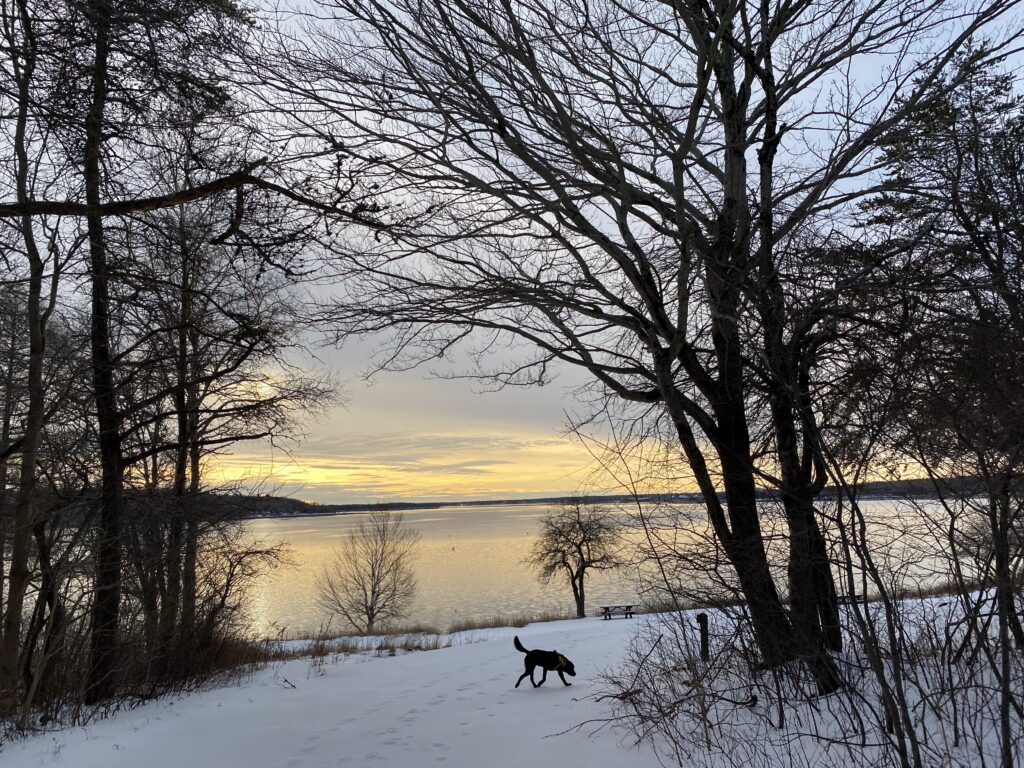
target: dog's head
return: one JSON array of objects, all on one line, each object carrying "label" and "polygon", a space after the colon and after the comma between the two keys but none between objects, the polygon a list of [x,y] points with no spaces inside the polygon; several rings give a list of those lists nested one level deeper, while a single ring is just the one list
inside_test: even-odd
[{"label": "dog's head", "polygon": [[575,669],[573,663],[564,656],[555,651],[556,654],[559,660],[559,670],[570,676],[576,676]]}]

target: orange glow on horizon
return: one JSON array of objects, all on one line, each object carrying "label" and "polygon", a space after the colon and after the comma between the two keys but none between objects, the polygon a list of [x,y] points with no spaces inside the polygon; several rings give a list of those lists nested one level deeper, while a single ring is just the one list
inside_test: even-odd
[{"label": "orange glow on horizon", "polygon": [[[370,503],[382,501],[452,501],[560,496],[576,493],[607,494],[694,492],[698,490],[681,457],[668,456],[652,444],[633,444],[629,457],[601,451],[602,446],[592,443],[589,447],[604,460],[598,460],[578,438],[546,435],[454,435],[421,433],[404,435],[388,434],[356,437],[334,444],[323,441],[313,446],[301,446],[291,454],[258,445],[211,457],[206,469],[207,486],[212,488],[241,487],[253,492],[287,496],[320,503]],[[862,481],[893,479],[883,474],[870,472]],[[909,467],[903,467],[903,480],[916,475]]]},{"label": "orange glow on horizon", "polygon": [[[416,437],[402,450],[360,452],[358,441],[344,445],[337,455],[313,455],[301,447],[292,455],[253,448],[213,457],[206,471],[210,486],[240,485],[266,493],[285,495],[325,503],[366,502],[384,500],[429,501],[564,495],[577,491],[620,493],[625,490],[607,473],[596,471],[591,456],[577,439],[519,434],[513,439],[494,439],[480,436],[480,447],[465,447],[466,436],[431,435],[429,447],[416,454]],[[454,445],[450,449],[443,446],[448,440]]]}]

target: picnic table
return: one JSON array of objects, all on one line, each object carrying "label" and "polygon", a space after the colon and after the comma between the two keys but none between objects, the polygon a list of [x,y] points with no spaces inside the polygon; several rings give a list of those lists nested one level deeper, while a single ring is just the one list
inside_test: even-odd
[{"label": "picnic table", "polygon": [[626,618],[630,618],[634,615],[633,604],[625,604],[623,605],[616,605],[602,606],[603,615],[603,619],[607,620],[611,619],[614,615],[622,615]]}]

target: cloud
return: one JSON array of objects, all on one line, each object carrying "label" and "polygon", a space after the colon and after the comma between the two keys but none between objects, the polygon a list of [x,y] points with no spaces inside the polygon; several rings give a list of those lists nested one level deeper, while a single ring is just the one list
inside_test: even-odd
[{"label": "cloud", "polygon": [[209,476],[221,482],[263,483],[278,492],[326,502],[361,502],[388,499],[417,500],[445,500],[554,495],[576,491],[589,463],[589,456],[579,442],[547,435],[408,433],[381,432],[352,435],[336,440],[320,434],[305,444],[290,458],[256,447],[215,458]]},{"label": "cloud", "polygon": [[460,435],[421,433],[402,433],[352,434],[342,438],[324,435],[318,435],[304,442],[302,446],[302,454],[307,457],[324,456],[334,459],[349,457],[363,460],[369,457],[379,457],[393,463],[407,462],[412,463],[430,459],[435,456],[443,456],[471,451],[476,452],[513,451],[522,449],[564,445],[566,441],[560,438],[528,437],[505,435]]}]

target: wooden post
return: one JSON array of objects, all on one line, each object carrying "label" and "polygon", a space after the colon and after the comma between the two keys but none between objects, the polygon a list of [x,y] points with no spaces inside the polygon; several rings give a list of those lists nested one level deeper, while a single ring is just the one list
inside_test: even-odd
[{"label": "wooden post", "polygon": [[707,614],[702,612],[697,614],[697,620],[700,632],[700,657],[703,662],[708,662],[710,658],[709,645],[708,622]]}]

